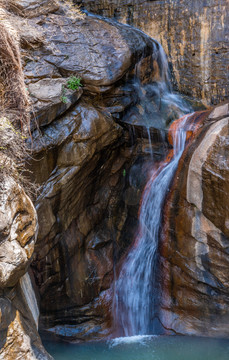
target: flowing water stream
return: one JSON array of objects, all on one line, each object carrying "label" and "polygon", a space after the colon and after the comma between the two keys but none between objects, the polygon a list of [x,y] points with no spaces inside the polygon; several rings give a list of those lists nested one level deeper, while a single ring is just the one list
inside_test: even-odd
[{"label": "flowing water stream", "polygon": [[212,339],[157,336],[151,336],[147,334],[155,334],[154,321],[157,315],[158,293],[156,279],[158,242],[160,235],[160,226],[164,201],[180,159],[185,148],[186,136],[189,125],[189,115],[185,115],[177,124],[171,132],[173,147],[173,155],[156,166],[153,162],[152,142],[150,132],[151,127],[157,128],[159,132],[164,130],[171,119],[168,115],[168,110],[172,109],[174,119],[190,112],[190,108],[179,95],[172,93],[169,77],[168,63],[163,48],[158,44],[158,58],[161,68],[161,81],[146,85],[140,85],[137,78],[132,85],[137,95],[138,103],[134,111],[126,113],[124,121],[128,122],[132,115],[138,122],[138,115],[148,133],[152,169],[142,197],[139,215],[139,228],[134,242],[118,274],[115,278],[113,309],[113,314],[118,332],[125,337],[105,342],[76,345],[72,344],[45,343],[47,350],[53,355],[55,360],[64,359],[91,360],[114,359],[125,360],[201,360],[205,357],[209,360],[225,360],[229,358],[229,341]]},{"label": "flowing water stream", "polygon": [[[140,211],[139,220],[139,229],[134,244],[129,252],[115,283],[114,290],[113,310],[115,326],[118,333],[125,336],[142,335],[155,333],[155,320],[158,294],[156,283],[157,253],[160,227],[163,205],[165,197],[181,156],[184,150],[186,138],[186,131],[185,127],[189,114],[180,121],[176,131],[172,131],[173,143],[173,156],[171,160],[166,163],[166,159],[158,168],[152,167],[152,171],[150,177],[143,194]],[[150,126],[151,127],[159,124],[158,129],[163,133],[166,127],[169,118],[165,118],[169,108],[173,110],[173,116],[178,118],[187,113],[190,109],[178,94],[173,94],[171,88],[168,62],[164,51],[160,44],[158,44],[158,62],[160,65],[160,81],[150,84],[143,88],[135,83],[135,89],[138,94],[142,125],[146,127],[149,140],[149,145],[151,150]],[[153,156],[152,149],[151,156]]]},{"label": "flowing water stream", "polygon": [[160,165],[158,169],[152,171],[150,178],[147,184],[143,195],[139,219],[139,232],[132,249],[129,253],[125,261],[115,285],[115,298],[114,302],[115,314],[115,318],[118,323],[118,327],[122,329],[125,336],[142,335],[150,334],[153,330],[151,325],[155,314],[156,301],[157,297],[155,282],[157,253],[160,225],[164,200],[178,163],[185,147],[186,135],[185,125],[190,115],[186,115],[180,123],[178,128],[172,132],[174,150],[172,159],[168,163],[164,162]]}]

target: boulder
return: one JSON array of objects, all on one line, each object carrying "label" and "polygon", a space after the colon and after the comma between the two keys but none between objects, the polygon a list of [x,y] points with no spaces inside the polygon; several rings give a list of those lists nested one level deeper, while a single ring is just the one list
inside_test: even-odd
[{"label": "boulder", "polygon": [[[23,48],[24,70],[26,84],[33,105],[32,114],[32,130],[37,126],[44,126],[51,122],[65,112],[78,101],[83,92],[92,100],[96,100],[97,106],[104,107],[111,113],[121,113],[135,101],[134,88],[126,92],[126,83],[134,80],[136,74],[141,74],[140,79],[145,83],[160,78],[160,73],[158,63],[160,57],[159,45],[141,32],[129,27],[110,20],[101,19],[91,16],[83,16],[79,14],[71,16],[63,4],[60,14],[49,14],[43,22],[40,17],[29,20],[28,24],[17,27],[21,37],[21,43]],[[74,91],[68,88],[68,81],[75,76],[80,78],[83,88]],[[25,26],[27,29],[26,33],[22,30]]]},{"label": "boulder", "polygon": [[[67,83],[68,79],[59,78],[55,79],[44,78],[34,83],[28,84],[28,90],[34,102],[33,111],[36,115],[36,120],[40,127],[48,124],[68,110],[71,106],[78,101],[82,94],[82,89],[72,90],[67,88]],[[31,128],[34,129],[33,125]]]}]

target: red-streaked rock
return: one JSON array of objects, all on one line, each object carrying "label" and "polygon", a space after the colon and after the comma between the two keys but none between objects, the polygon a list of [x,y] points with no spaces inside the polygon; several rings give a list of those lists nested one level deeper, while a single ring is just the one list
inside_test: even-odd
[{"label": "red-streaked rock", "polygon": [[229,193],[228,183],[229,171],[229,165],[227,160],[229,131],[227,112],[222,112],[222,108],[218,107],[211,112],[202,113],[200,121],[201,125],[189,142],[180,161],[169,195],[165,201],[162,237],[160,252],[161,256],[161,268],[163,276],[161,311],[161,320],[164,327],[170,331],[183,334],[226,337],[229,333],[228,323],[229,315],[228,309],[229,281],[228,277],[229,261],[228,248],[229,244],[228,231],[228,223],[229,209],[227,201]]}]

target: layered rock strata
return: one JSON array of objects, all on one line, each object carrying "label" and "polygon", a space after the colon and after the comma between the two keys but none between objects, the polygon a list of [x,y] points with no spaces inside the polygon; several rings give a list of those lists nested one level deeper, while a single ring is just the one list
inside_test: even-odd
[{"label": "layered rock strata", "polygon": [[75,0],[75,3],[79,5],[84,9],[103,16],[116,18],[120,22],[127,23],[140,29],[160,42],[169,58],[174,82],[174,84],[180,92],[202,100],[207,105],[212,103],[216,104],[229,96],[228,79],[228,30],[229,19],[228,4],[227,0],[195,1],[182,0],[168,1],[164,0],[160,1],[132,0],[128,1],[113,0],[109,1],[105,0]]},{"label": "layered rock strata", "polygon": [[[27,142],[33,153],[28,165],[31,179],[40,187],[36,205],[40,228],[32,267],[41,308],[40,329],[67,340],[84,340],[99,339],[111,333],[111,285],[113,281],[114,265],[121,257],[133,238],[137,215],[136,209],[140,199],[140,186],[136,180],[127,181],[125,176],[135,168],[134,175],[141,172],[145,181],[146,167],[132,164],[136,156],[142,153],[144,145],[132,147],[129,136],[118,123],[133,105],[141,113],[142,109],[137,102],[135,88],[128,85],[138,77],[140,85],[160,81],[162,73],[162,66],[158,44],[138,30],[112,21],[85,15],[56,1],[17,1],[17,7],[9,7],[9,15],[19,33],[26,85],[32,103],[31,122],[32,133]],[[227,280],[222,269],[227,268],[227,205],[222,205],[222,188],[226,194],[227,114],[227,104],[211,114],[197,134],[197,139],[187,150],[184,156],[186,166],[176,177],[165,209],[168,219],[164,226],[164,240],[161,252],[165,289],[160,320],[166,328],[179,333],[205,334],[204,324],[210,328],[213,321],[215,330],[209,331],[209,335],[223,335],[228,333],[223,317],[227,318]],[[8,218],[2,217],[2,252],[3,263],[0,267],[2,282],[1,295],[2,327],[1,331],[2,353],[6,359],[48,358],[41,345],[36,328],[38,318],[37,301],[34,295],[31,279],[27,272],[32,256],[36,234],[36,214],[30,200],[14,180],[7,180],[3,188],[2,213],[10,214]],[[190,74],[178,76],[178,68],[173,64],[175,76],[179,88],[190,94],[201,97],[208,103],[226,95],[225,80],[225,64],[221,62],[224,44],[216,50],[219,56],[214,71],[220,81],[211,82],[203,69],[212,68],[207,51],[209,23],[205,21],[200,40],[201,46],[192,58],[201,58],[201,76],[195,75],[193,86]],[[188,67],[193,69],[190,54],[181,46],[173,47],[166,39],[165,46],[174,60],[190,61]],[[69,89],[68,82],[77,76],[81,78],[82,88]],[[161,38],[177,38],[174,24]],[[208,18],[209,8],[214,19],[216,7],[203,6]],[[163,152],[158,144],[154,144],[154,152],[159,158]],[[170,2],[166,11],[175,10],[171,19],[175,19],[176,9]],[[184,2],[180,2],[180,17],[184,17]],[[157,24],[165,24],[160,11]],[[160,6],[156,0],[147,6]],[[203,316],[203,309],[207,309],[207,316]],[[183,218],[190,219],[184,224]],[[177,188],[182,191],[178,196]]]},{"label": "layered rock strata", "polygon": [[[16,359],[51,359],[42,346],[38,331],[38,323],[39,311],[37,301],[28,270],[34,252],[35,242],[37,237],[38,227],[37,214],[31,200],[27,195],[19,183],[14,179],[13,174],[9,175],[6,170],[1,168],[0,205],[0,237],[1,241],[0,246],[0,357],[7,360]],[[2,131],[6,139],[15,141],[16,131],[9,127],[8,122],[4,124],[4,118],[1,118],[0,136],[2,141]],[[12,167],[12,159],[5,155],[6,150],[1,151],[1,163],[5,167]],[[10,131],[14,133],[10,139]]]},{"label": "layered rock strata", "polygon": [[26,154],[26,148],[24,144],[24,137],[28,128],[28,98],[24,84],[24,80],[21,63],[18,33],[9,19],[10,15],[2,7],[2,1],[0,7],[1,26],[0,53],[0,180],[0,358],[5,360],[18,359],[52,359],[43,348],[38,332],[38,324],[39,310],[31,279],[28,270],[32,260],[38,229],[37,213],[30,198],[26,193],[29,188],[23,179],[24,162]]},{"label": "layered rock strata", "polygon": [[[32,158],[29,162],[30,177],[40,188],[36,204],[40,229],[36,246],[36,253],[32,266],[40,299],[40,329],[68,340],[86,340],[97,339],[108,335],[110,331],[110,308],[111,304],[110,289],[113,280],[114,258],[119,257],[130,242],[130,237],[123,241],[123,232],[129,227],[133,233],[136,225],[128,219],[128,212],[133,211],[132,217],[137,217],[137,205],[140,199],[138,188],[132,184],[126,185],[126,175],[136,156],[144,150],[144,142],[133,148],[128,133],[117,123],[131,106],[136,105],[136,95],[134,87],[127,87],[138,76],[140,83],[147,84],[159,79],[162,74],[159,45],[140,31],[113,21],[87,16],[61,5],[58,11],[33,17],[24,24],[23,18],[18,18],[20,33],[25,75],[27,87],[33,106],[31,126],[32,136],[27,142],[33,153]],[[69,89],[68,83],[74,77],[80,78],[83,86],[78,89]],[[155,143],[155,151],[160,156],[161,150],[159,145]],[[34,30],[29,32],[22,28],[22,24]]]}]

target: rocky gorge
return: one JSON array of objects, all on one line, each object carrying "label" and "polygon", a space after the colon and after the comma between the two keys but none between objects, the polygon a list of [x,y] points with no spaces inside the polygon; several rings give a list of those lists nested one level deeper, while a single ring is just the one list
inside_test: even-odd
[{"label": "rocky gorge", "polygon": [[[43,347],[37,330],[44,336],[69,341],[84,341],[99,340],[114,336],[112,305],[115,280],[121,265],[132,244],[138,225],[138,214],[143,189],[148,180],[150,167],[163,161],[172,150],[167,128],[169,123],[181,115],[176,106],[167,105],[163,88],[159,84],[166,81],[165,59],[160,44],[149,36],[160,40],[169,56],[174,86],[186,95],[192,96],[192,103],[201,100],[209,109],[193,114],[195,126],[188,134],[187,144],[167,196],[164,201],[159,250],[158,280],[161,284],[158,316],[163,332],[228,337],[228,275],[227,230],[228,226],[227,183],[228,102],[227,61],[227,21],[218,17],[216,10],[224,13],[224,4],[216,2],[202,11],[208,20],[200,22],[204,28],[195,56],[201,63],[201,71],[190,61],[191,53],[178,45],[176,57],[171,45],[175,39],[181,42],[173,27],[158,35],[164,22],[154,22],[149,19],[142,29],[150,36],[137,29],[110,19],[85,13],[64,1],[17,1],[2,5],[1,20],[7,35],[4,40],[11,49],[18,46],[21,56],[14,70],[16,74],[23,70],[24,81],[17,89],[30,103],[30,125],[25,141],[27,149],[25,174],[37,189],[33,204],[18,176],[3,173],[1,188],[1,242],[0,246],[1,318],[1,358],[6,359],[51,359]],[[17,123],[13,128],[7,119],[21,106],[19,100],[13,108],[11,103],[2,110],[0,133],[15,142],[19,132]],[[83,4],[88,10],[127,21],[116,14],[123,14],[115,4],[84,1]],[[154,6],[157,13],[159,2],[128,4],[127,13],[135,19],[140,6]],[[213,51],[214,39],[205,38],[221,23],[217,42],[220,47]],[[3,94],[12,90],[7,88],[10,74],[5,66],[6,75],[0,77]],[[151,113],[153,123],[146,128],[140,123]],[[11,150],[8,143],[0,149],[5,168],[5,148]],[[183,13],[167,2],[168,11]],[[189,29],[184,42],[190,48]],[[19,161],[7,153],[7,161],[15,162]],[[80,79],[80,86],[70,86],[76,79]],[[208,13],[211,9],[213,18],[209,23]],[[0,53],[0,65],[4,64],[4,57]],[[222,100],[225,104],[209,108]],[[212,72],[205,73],[206,63]],[[184,111],[191,111],[188,104]],[[133,20],[130,25],[139,25]],[[183,73],[188,68],[187,78]],[[149,111],[148,102],[152,104]]]}]

